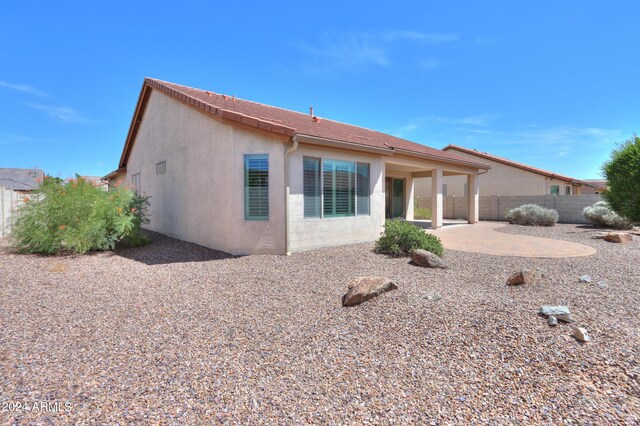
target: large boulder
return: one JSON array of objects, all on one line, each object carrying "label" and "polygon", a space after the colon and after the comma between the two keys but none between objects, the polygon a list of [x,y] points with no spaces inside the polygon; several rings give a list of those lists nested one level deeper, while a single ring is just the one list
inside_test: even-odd
[{"label": "large boulder", "polygon": [[537,268],[532,270],[528,269],[523,269],[519,271],[512,274],[507,280],[506,285],[511,286],[515,286],[532,283],[540,278],[544,278],[545,275],[542,269]]},{"label": "large boulder", "polygon": [[612,232],[608,234],[607,234],[604,239],[609,242],[616,243],[626,243],[631,242],[633,238],[631,234],[627,233],[617,232]]},{"label": "large boulder", "polygon": [[342,299],[342,306],[353,306],[364,302],[381,294],[398,288],[392,281],[384,277],[360,277],[355,279],[349,284],[347,292]]},{"label": "large boulder", "polygon": [[448,265],[446,263],[442,258],[437,255],[426,250],[420,249],[415,249],[410,254],[411,260],[417,265],[422,267],[435,268],[448,269]]}]

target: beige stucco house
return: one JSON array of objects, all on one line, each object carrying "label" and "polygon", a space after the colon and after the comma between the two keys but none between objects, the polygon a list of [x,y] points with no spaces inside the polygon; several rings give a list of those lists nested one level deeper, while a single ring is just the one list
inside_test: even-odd
[{"label": "beige stucco house", "polygon": [[[490,166],[490,170],[485,171],[480,178],[483,196],[488,195],[514,196],[535,195],[578,195],[582,193],[583,188],[594,186],[587,182],[513,161],[505,158],[455,145],[449,145],[442,150],[470,160],[482,162]],[[444,196],[454,196],[458,197],[465,196],[467,189],[467,182],[458,176],[444,177],[443,186]],[[431,182],[427,179],[421,179],[415,182],[415,190],[418,197],[431,197]]]},{"label": "beige stucco house", "polygon": [[144,81],[117,171],[106,176],[112,184],[123,183],[150,197],[151,230],[232,254],[288,253],[321,247],[374,240],[380,235],[386,216],[413,219],[414,181],[420,177],[432,177],[434,198],[432,204],[434,228],[442,225],[442,185],[444,176],[459,176],[466,181],[469,189],[469,223],[478,222],[478,175],[490,168],[482,162],[432,148],[371,130],[305,114],[148,78]]}]

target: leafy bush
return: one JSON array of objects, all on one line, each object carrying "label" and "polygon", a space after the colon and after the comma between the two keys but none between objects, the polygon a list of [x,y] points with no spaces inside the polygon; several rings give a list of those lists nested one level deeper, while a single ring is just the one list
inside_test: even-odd
[{"label": "leafy bush", "polygon": [[635,135],[612,152],[611,157],[603,166],[603,172],[608,181],[608,186],[603,195],[604,199],[608,202],[614,211],[632,223],[640,223],[640,137]]},{"label": "leafy bush", "polygon": [[421,249],[429,251],[441,257],[444,251],[441,241],[437,236],[427,233],[421,228],[403,220],[387,220],[380,238],[376,241],[375,252],[380,253],[387,254],[391,256],[408,256],[412,250]]},{"label": "leafy bush", "polygon": [[21,253],[44,253],[53,254],[63,252],[84,253],[88,251],[113,249],[116,243],[124,237],[140,241],[140,225],[149,221],[146,217],[148,202],[147,197],[138,197],[132,191],[122,188],[105,191],[78,176],[65,183],[55,178],[45,177],[39,188],[37,200],[26,203],[18,210],[16,222],[11,235],[14,247]]},{"label": "leafy bush", "polygon": [[548,209],[532,204],[526,204],[516,208],[512,209],[507,212],[506,217],[508,221],[519,225],[536,226],[554,226],[557,222],[559,218],[558,212],[552,209]]},{"label": "leafy bush", "polygon": [[414,219],[419,220],[430,220],[432,216],[431,210],[427,208],[421,208],[419,207],[414,209]]},{"label": "leafy bush", "polygon": [[620,229],[629,229],[633,226],[631,223],[613,211],[608,203],[604,201],[600,201],[591,206],[585,207],[583,211],[583,215],[594,224],[601,227]]}]

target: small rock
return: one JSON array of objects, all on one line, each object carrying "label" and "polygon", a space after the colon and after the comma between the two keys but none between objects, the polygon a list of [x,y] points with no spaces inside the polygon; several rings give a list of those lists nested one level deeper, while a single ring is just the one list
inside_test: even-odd
[{"label": "small rock", "polygon": [[398,288],[392,281],[384,277],[361,277],[355,279],[349,284],[347,292],[342,299],[342,306],[352,306],[357,305],[381,294]]},{"label": "small rock", "polygon": [[587,342],[591,340],[591,339],[586,329],[587,328],[579,327],[574,327],[572,335],[579,341],[582,342]]},{"label": "small rock", "polygon": [[535,270],[525,269],[514,273],[507,279],[506,285],[511,286],[516,286],[526,284],[534,283],[537,279],[545,277],[545,271],[539,268],[533,269]]},{"label": "small rock", "polygon": [[548,324],[551,326],[556,326],[558,323],[558,319],[554,316],[549,316],[548,319]]},{"label": "small rock", "polygon": [[619,232],[612,232],[606,235],[604,239],[604,240],[609,242],[616,243],[626,243],[631,242],[633,238],[631,234]]},{"label": "small rock", "polygon": [[580,277],[579,278],[579,282],[588,283],[592,282],[591,281],[591,277],[588,275],[584,275]]},{"label": "small rock", "polygon": [[598,287],[602,289],[608,288],[607,287],[607,285],[605,281],[599,281],[598,283]]},{"label": "small rock", "polygon": [[439,300],[443,297],[437,292],[432,292],[428,294],[423,298],[429,301],[433,301],[434,302]]},{"label": "small rock", "polygon": [[435,254],[425,250],[417,249],[410,253],[411,260],[417,265],[422,267],[435,268],[448,269],[448,266],[444,260],[440,257]]},{"label": "small rock", "polygon": [[552,316],[556,318],[557,320],[565,322],[570,323],[574,321],[571,315],[569,308],[566,306],[545,306],[540,307],[540,313],[545,316],[549,317]]}]

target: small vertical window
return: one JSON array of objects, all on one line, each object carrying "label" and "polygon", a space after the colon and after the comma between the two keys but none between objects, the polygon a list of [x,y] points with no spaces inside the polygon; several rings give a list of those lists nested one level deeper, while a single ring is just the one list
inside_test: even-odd
[{"label": "small vertical window", "polygon": [[141,194],[141,184],[140,173],[137,173],[132,175],[132,185],[134,190],[137,194]]},{"label": "small vertical window", "polygon": [[356,202],[358,215],[366,215],[370,214],[370,169],[369,164],[363,163],[356,163],[356,185],[357,197]]},{"label": "small vertical window", "polygon": [[304,157],[303,162],[303,177],[304,217],[320,217],[321,199],[320,166],[320,159],[314,158]]},{"label": "small vertical window", "polygon": [[559,189],[559,185],[551,185],[550,188],[550,194],[553,195],[559,195],[560,193]]},{"label": "small vertical window", "polygon": [[156,174],[158,175],[167,173],[166,172],[166,161],[161,161],[163,162],[156,163]]},{"label": "small vertical window", "polygon": [[571,195],[571,186],[566,186],[565,189],[565,194],[567,195]]},{"label": "small vertical window", "polygon": [[269,182],[268,155],[245,155],[245,220],[268,220],[269,214],[269,194],[268,190]]},{"label": "small vertical window", "polygon": [[446,197],[447,195],[448,187],[447,189],[447,184],[443,184],[442,187],[442,193],[443,197]]}]

